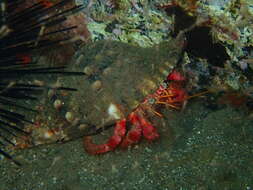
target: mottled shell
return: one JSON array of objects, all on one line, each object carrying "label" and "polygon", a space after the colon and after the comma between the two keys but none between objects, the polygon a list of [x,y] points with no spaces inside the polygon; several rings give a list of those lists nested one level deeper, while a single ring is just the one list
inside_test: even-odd
[{"label": "mottled shell", "polygon": [[[77,88],[79,91],[72,94],[69,101],[68,110],[78,117],[85,120],[89,123],[100,127],[109,121],[125,117],[149,94],[154,92],[176,64],[180,57],[183,43],[175,40],[172,40],[156,47],[145,49],[118,42],[104,41],[89,45],[87,45],[78,51],[75,56],[71,65],[73,70],[78,71],[85,71],[87,72],[85,76],[71,77],[63,80],[63,85]],[[83,57],[80,61],[79,57]]]}]

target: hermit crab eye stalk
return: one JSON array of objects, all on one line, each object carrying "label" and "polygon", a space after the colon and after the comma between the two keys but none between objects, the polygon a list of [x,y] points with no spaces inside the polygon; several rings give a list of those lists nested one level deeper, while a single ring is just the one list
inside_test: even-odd
[{"label": "hermit crab eye stalk", "polygon": [[13,137],[27,136],[29,133],[23,130],[25,123],[33,123],[25,116],[24,112],[37,112],[29,106],[27,102],[37,100],[38,95],[42,93],[43,90],[52,88],[58,90],[65,90],[74,91],[77,89],[65,87],[53,87],[44,82],[41,84],[30,83],[28,76],[33,76],[35,79],[41,75],[56,74],[60,74],[65,76],[70,75],[84,75],[80,72],[72,72],[64,71],[65,67],[50,67],[46,65],[40,65],[34,60],[32,56],[37,51],[45,47],[53,45],[59,45],[63,42],[70,39],[70,37],[61,38],[59,34],[76,28],[76,26],[64,27],[62,23],[66,20],[68,16],[80,10],[83,6],[77,6],[73,5],[71,0],[62,0],[54,4],[48,0],[43,0],[31,5],[31,1],[19,0],[13,0],[11,1],[1,1],[0,4],[0,65],[0,154],[6,158],[13,161],[15,164],[20,165],[20,163],[13,159],[11,155],[6,152],[8,145],[15,146],[15,142],[12,141]]},{"label": "hermit crab eye stalk", "polygon": [[168,83],[165,81],[164,80],[161,84],[161,87],[165,89],[168,87]]},{"label": "hermit crab eye stalk", "polygon": [[152,105],[153,104],[155,104],[156,100],[155,98],[149,98],[148,101],[148,103]]}]

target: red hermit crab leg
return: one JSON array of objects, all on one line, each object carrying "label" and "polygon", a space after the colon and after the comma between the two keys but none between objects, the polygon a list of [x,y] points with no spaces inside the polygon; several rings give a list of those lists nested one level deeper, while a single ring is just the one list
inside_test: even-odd
[{"label": "red hermit crab leg", "polygon": [[92,141],[92,140],[91,136],[84,137],[83,143],[84,147],[84,149],[90,154],[94,154],[92,155],[105,153],[114,150],[121,142],[123,137],[125,136],[126,132],[126,119],[122,119],[122,120],[116,122],[116,127],[115,125],[114,133],[107,142],[108,143],[102,144],[94,144]]},{"label": "red hermit crab leg", "polygon": [[144,118],[142,117],[140,117],[139,120],[141,124],[142,128],[142,130],[144,138],[148,140],[148,141],[152,141],[160,137],[159,136],[159,135],[156,128]]},{"label": "red hermit crab leg", "polygon": [[149,141],[152,141],[160,137],[155,127],[148,122],[144,117],[138,114],[138,107],[137,110],[129,115],[129,119],[131,123],[133,126],[126,136],[123,140],[121,144],[122,149],[123,148],[126,148],[134,144],[138,143],[142,135],[145,136],[143,137]]},{"label": "red hermit crab leg", "polygon": [[132,125],[132,127],[128,132],[126,136],[123,140],[120,146],[123,148],[126,148],[134,144],[138,143],[142,135],[142,127],[140,122],[139,119],[138,115],[135,114],[135,112],[132,112],[129,116],[129,118],[128,118]]}]

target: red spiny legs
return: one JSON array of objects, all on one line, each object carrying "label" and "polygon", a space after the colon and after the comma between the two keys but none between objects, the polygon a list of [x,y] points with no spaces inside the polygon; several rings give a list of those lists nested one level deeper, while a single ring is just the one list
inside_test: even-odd
[{"label": "red spiny legs", "polygon": [[158,138],[159,136],[155,127],[146,120],[135,113],[137,112],[135,111],[128,116],[128,119],[131,124],[131,128],[127,133],[126,130],[126,119],[121,120],[117,122],[116,123],[113,134],[107,142],[103,144],[94,144],[92,141],[91,136],[86,137],[85,136],[83,141],[84,145],[84,149],[89,153],[94,155],[97,154],[105,153],[114,150],[118,145],[122,148],[126,148],[139,142],[142,136],[149,141],[152,141]]}]

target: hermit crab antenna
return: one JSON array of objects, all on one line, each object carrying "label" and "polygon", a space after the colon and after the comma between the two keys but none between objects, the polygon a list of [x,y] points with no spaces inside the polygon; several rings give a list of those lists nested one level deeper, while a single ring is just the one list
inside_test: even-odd
[{"label": "hermit crab antenna", "polygon": [[59,33],[63,33],[75,29],[76,26],[63,27],[64,22],[68,16],[80,10],[82,6],[73,5],[71,0],[62,0],[55,4],[48,0],[43,0],[31,5],[31,1],[21,0],[11,0],[13,1],[2,0],[0,3],[0,155],[2,155],[16,164],[21,165],[8,153],[8,146],[15,146],[15,142],[12,141],[13,137],[26,136],[30,134],[24,130],[24,124],[33,122],[26,118],[26,112],[37,112],[26,102],[36,101],[38,96],[46,89],[52,88],[58,90],[76,91],[76,89],[61,86],[55,87],[48,85],[45,81],[39,84],[31,83],[29,77],[37,78],[42,75],[42,76],[51,74],[56,75],[60,74],[64,76],[73,75],[84,75],[80,72],[70,72],[65,70],[65,67],[61,66],[52,67],[45,65],[39,65],[32,55],[37,51],[46,47],[59,45],[63,42],[70,39],[68,36],[63,38]]}]

